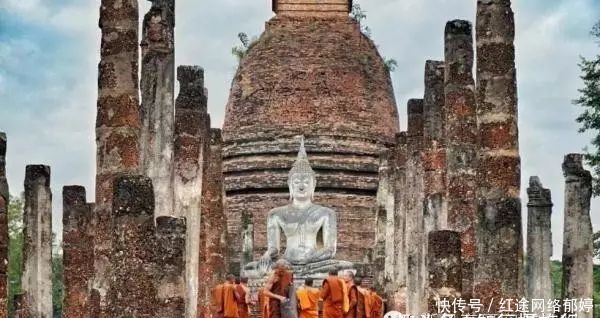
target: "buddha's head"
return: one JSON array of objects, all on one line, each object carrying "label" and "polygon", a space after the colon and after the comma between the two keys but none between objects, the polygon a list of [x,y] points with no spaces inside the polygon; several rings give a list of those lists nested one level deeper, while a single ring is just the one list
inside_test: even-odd
[{"label": "buddha's head", "polygon": [[315,173],[311,167],[307,157],[306,151],[304,145],[304,140],[302,139],[298,156],[289,173],[288,184],[290,195],[294,202],[303,202],[312,201],[316,185],[316,178]]}]

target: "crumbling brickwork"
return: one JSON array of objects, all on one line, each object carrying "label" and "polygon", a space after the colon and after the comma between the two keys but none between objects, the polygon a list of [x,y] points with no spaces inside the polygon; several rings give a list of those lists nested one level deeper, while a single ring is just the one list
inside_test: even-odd
[{"label": "crumbling brickwork", "polygon": [[[552,255],[552,240],[551,225],[552,203],[550,190],[543,188],[541,181],[538,177],[531,177],[527,191],[529,197],[527,219],[527,256],[525,273],[526,285],[526,295],[527,299],[553,299],[553,287],[551,277],[551,266],[550,259]],[[540,315],[543,311],[537,309],[536,313]]]},{"label": "crumbling brickwork", "polygon": [[0,132],[0,318],[4,318],[8,317],[8,262],[9,244],[8,221],[8,207],[10,198],[6,172],[6,162],[7,140],[6,134],[4,132]]},{"label": "crumbling brickwork", "polygon": [[406,132],[401,132],[396,135],[396,144],[394,150],[394,197],[394,235],[387,239],[393,239],[395,248],[393,257],[394,259],[394,292],[388,299],[389,308],[403,313],[407,313],[407,293],[406,285],[407,275],[406,240],[406,191],[401,191],[406,188],[407,140]]},{"label": "crumbling brickwork", "polygon": [[154,278],[157,285],[157,299],[159,303],[159,307],[155,317],[163,318],[180,318],[185,317],[186,313],[185,254],[186,242],[186,224],[185,219],[168,216],[163,216],[156,219],[156,238]]},{"label": "crumbling brickwork", "polygon": [[24,226],[23,235],[24,239],[23,250],[23,273],[21,279],[24,294],[23,303],[23,309],[26,317],[52,317],[53,312],[52,301],[52,196],[50,188],[50,167],[42,165],[28,165],[26,169],[24,186],[25,190],[25,200],[23,222]]},{"label": "crumbling brickwork", "polygon": [[441,315],[439,303],[442,300],[447,300],[450,305],[456,299],[461,298],[462,284],[462,278],[461,237],[461,233],[453,231],[442,230],[430,232],[428,236],[428,288],[429,292],[428,297],[428,313]]},{"label": "crumbling brickwork", "polygon": [[63,268],[64,286],[63,317],[68,318],[82,318],[87,317],[89,294],[89,284],[92,280],[94,271],[93,242],[92,229],[91,227],[93,206],[86,203],[86,191],[84,187],[80,186],[65,186],[62,193],[63,199]]},{"label": "crumbling brickwork", "polygon": [[198,276],[201,250],[200,249],[201,225],[201,204],[205,159],[210,140],[209,132],[210,128],[210,118],[207,112],[207,94],[204,85],[204,70],[196,66],[179,66],[177,75],[180,85],[180,90],[176,101],[175,122],[175,207],[177,214],[186,217],[187,230],[186,251],[186,267],[187,313],[188,317],[196,317],[198,304],[199,280]]},{"label": "crumbling brickwork", "polygon": [[394,290],[393,284],[394,278],[394,241],[387,238],[394,236],[394,212],[395,196],[393,166],[393,152],[389,151],[385,151],[380,155],[379,174],[379,182],[377,196],[377,212],[376,245],[373,252],[373,265],[376,270],[374,279],[375,287],[382,295],[386,295],[386,299]]},{"label": "crumbling brickwork", "polygon": [[153,0],[151,8],[144,18],[141,47],[141,80],[140,84],[141,96],[141,115],[140,154],[143,173],[152,179],[155,193],[156,216],[162,216],[177,215],[174,207],[173,174],[174,107],[175,56],[174,51],[175,0]]},{"label": "crumbling brickwork", "polygon": [[471,293],[473,278],[473,268],[476,257],[475,227],[476,223],[476,201],[477,135],[476,109],[473,73],[473,49],[472,26],[470,22],[462,20],[455,20],[447,23],[445,30],[445,78],[444,87],[445,101],[446,167],[447,172],[446,183],[448,229],[461,233],[462,277],[463,298],[469,299]]},{"label": "crumbling brickwork", "polygon": [[103,317],[108,317],[105,312],[108,287],[109,259],[112,238],[110,228],[113,178],[120,173],[137,173],[139,168],[139,134],[140,124],[138,65],[138,20],[139,16],[137,0],[102,0],[100,7],[100,26],[102,34],[100,54],[96,127],[97,158],[96,163],[96,193],[94,220],[94,278],[92,295],[94,300],[91,311],[97,313]]},{"label": "crumbling brickwork", "polygon": [[326,18],[315,16],[291,17],[278,15],[267,23],[266,30],[243,58],[232,84],[223,128],[226,205],[232,271],[240,267],[242,249],[243,219],[253,224],[253,259],[258,257],[266,251],[266,216],[269,210],[288,203],[288,172],[298,150],[299,142],[298,135],[304,135],[308,156],[317,175],[315,203],[334,209],[338,218],[338,248],[336,258],[363,263],[375,238],[375,212],[379,153],[394,144],[394,138],[399,129],[398,117],[389,73],[373,42],[361,33],[359,25],[347,16]]},{"label": "crumbling brickwork", "polygon": [[315,0],[272,0],[272,7],[274,12],[280,16],[305,17],[311,16],[314,17],[346,17],[352,8],[352,0],[330,0],[325,3],[323,1]]},{"label": "crumbling brickwork", "polygon": [[510,0],[478,0],[477,5],[476,39],[477,43],[477,113],[479,150],[477,178],[477,200],[478,208],[477,249],[478,265],[475,271],[476,289],[488,295],[492,284],[500,283],[501,297],[508,298],[519,298],[523,296],[523,258],[520,191],[520,160],[518,144],[517,101],[514,37],[514,18]]},{"label": "crumbling brickwork", "polygon": [[224,197],[222,149],[223,145],[221,129],[210,129],[210,146],[204,167],[202,194],[202,212],[200,250],[201,263],[199,274],[200,283],[198,297],[198,312],[200,317],[209,318],[216,314],[211,310],[212,296],[212,289],[219,283],[224,281],[228,266],[227,249],[228,244],[227,237],[227,223],[224,210]]},{"label": "crumbling brickwork", "polygon": [[[590,216],[590,202],[592,194],[592,177],[589,171],[583,169],[583,154],[570,154],[565,156],[562,168],[565,179],[564,219],[563,250],[562,262],[563,266],[562,286],[562,299],[593,299],[593,251],[592,226]],[[572,308],[564,313],[569,314],[575,314],[581,318],[591,318],[594,311],[585,312]]]}]

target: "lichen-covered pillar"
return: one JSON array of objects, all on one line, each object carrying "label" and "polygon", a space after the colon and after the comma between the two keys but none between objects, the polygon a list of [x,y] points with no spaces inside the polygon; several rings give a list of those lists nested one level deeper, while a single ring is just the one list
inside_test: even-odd
[{"label": "lichen-covered pillar", "polygon": [[446,160],[446,174],[447,220],[448,229],[461,233],[462,279],[462,297],[468,299],[471,294],[473,278],[473,268],[476,257],[475,225],[476,219],[476,179],[477,133],[476,109],[473,73],[473,50],[472,27],[470,22],[462,20],[455,20],[447,23],[445,30],[445,79],[444,84],[445,106]]},{"label": "lichen-covered pillar", "polygon": [[377,213],[376,217],[377,221],[376,238],[376,245],[374,251],[375,281],[375,288],[388,298],[393,289],[392,285],[394,270],[393,266],[394,260],[394,240],[392,239],[394,234],[394,193],[393,172],[390,163],[393,159],[391,151],[385,151],[380,155],[379,168],[379,179],[377,195]]},{"label": "lichen-covered pillar", "polygon": [[106,298],[108,289],[109,267],[108,258],[110,253],[112,237],[110,227],[113,180],[118,173],[139,173],[139,136],[140,122],[138,66],[139,53],[138,38],[138,0],[102,0],[100,10],[100,26],[102,34],[99,69],[96,129],[97,156],[94,225],[94,280],[91,294],[93,301],[90,308],[91,312],[98,313],[103,317],[107,317],[104,311],[107,303]]},{"label": "lichen-covered pillar", "polygon": [[212,288],[224,280],[227,270],[227,246],[226,242],[227,232],[227,224],[223,207],[224,192],[222,162],[222,151],[223,143],[221,129],[210,129],[210,146],[204,167],[204,173],[202,191],[202,208],[201,231],[203,235],[201,241],[201,263],[199,273],[201,278],[198,297],[198,312],[200,317],[211,318],[214,314],[211,309],[212,295]]},{"label": "lichen-covered pillar", "polygon": [[[562,287],[562,299],[593,299],[593,251],[592,226],[590,216],[590,202],[592,194],[592,177],[589,171],[585,170],[582,163],[583,155],[579,154],[570,154],[565,156],[562,168],[565,179],[565,183],[563,249],[562,262],[563,266]],[[594,315],[592,310],[588,312],[575,310],[566,314],[576,313],[578,318],[590,318]]]},{"label": "lichen-covered pillar", "polygon": [[185,219],[166,216],[156,218],[156,241],[155,280],[157,284],[157,299],[159,303],[159,307],[155,317],[168,318],[180,318],[185,317],[185,300],[186,296],[185,287],[185,279],[184,275],[185,271],[186,224]]},{"label": "lichen-covered pillar", "polygon": [[88,317],[87,312],[87,304],[89,297],[89,284],[93,276],[93,265],[94,260],[93,255],[93,237],[91,232],[92,210],[92,206],[86,203],[86,191],[84,187],[80,186],[65,186],[62,193],[63,199],[63,268],[64,286],[63,317],[68,318],[79,318]]},{"label": "lichen-covered pillar", "polygon": [[187,309],[186,317],[197,318],[197,308],[200,253],[201,192],[202,187],[203,167],[203,158],[206,154],[209,141],[210,118],[207,112],[207,95],[204,86],[204,70],[197,66],[178,66],[177,77],[181,87],[176,101],[175,120],[175,179],[174,183],[175,191],[175,208],[177,215],[185,216],[187,225],[186,256],[186,302]]},{"label": "lichen-covered pillar", "polygon": [[[551,275],[552,238],[551,227],[552,202],[550,189],[544,189],[541,182],[538,177],[531,177],[529,181],[529,187],[527,190],[529,201],[527,205],[528,209],[527,238],[527,255],[525,275],[526,283],[526,295],[527,299],[552,299],[553,295]],[[535,313],[541,314],[543,312],[539,311]]]},{"label": "lichen-covered pillar", "polygon": [[495,298],[521,298],[523,294],[523,248],[520,191],[520,160],[518,144],[517,101],[514,38],[515,31],[513,14],[510,0],[478,0],[477,5],[476,40],[477,46],[477,121],[479,129],[479,149],[477,179],[477,203],[478,207],[477,246],[478,267],[475,271],[475,289],[484,294],[489,294],[495,284],[499,284],[501,294]]},{"label": "lichen-covered pillar", "polygon": [[112,206],[113,210],[111,224],[112,235],[113,239],[110,258],[111,268],[111,277],[108,297],[109,303],[107,312],[109,317],[155,317],[160,307],[157,295],[157,288],[158,284],[155,278],[155,256],[157,252],[155,248],[154,201],[154,194],[151,179],[144,176],[118,176],[114,182],[114,190]]},{"label": "lichen-covered pillar", "polygon": [[423,157],[423,99],[410,99],[408,104],[407,160],[406,169],[406,240],[407,274],[407,294],[408,298],[407,307],[409,315],[417,315],[426,312],[427,308],[426,304],[425,289],[427,276],[426,269],[426,235],[424,227],[424,214]]},{"label": "lichen-covered pillar", "polygon": [[406,181],[407,139],[406,132],[401,132],[396,135],[396,144],[394,148],[393,162],[394,186],[394,234],[392,238],[394,243],[394,293],[390,300],[390,309],[403,313],[407,313],[406,303],[407,299],[406,288],[407,270],[406,241]]},{"label": "lichen-covered pillar", "polygon": [[444,88],[444,62],[427,60],[425,66],[425,85],[423,109],[424,133],[423,131],[424,145],[424,157],[423,161],[424,171],[424,193],[425,191],[424,215],[425,229],[427,233],[434,230],[438,230],[447,228],[447,212],[445,187],[446,169],[445,147],[444,149],[445,137]]},{"label": "lichen-covered pillar", "polygon": [[447,300],[450,305],[456,299],[461,298],[461,289],[462,282],[461,271],[462,267],[461,250],[461,233],[453,231],[443,230],[430,232],[428,236],[428,273],[429,279],[428,288],[429,292],[428,309],[430,314],[439,314],[438,300]]},{"label": "lichen-covered pillar", "polygon": [[141,120],[142,126],[140,136],[140,153],[143,174],[152,179],[155,193],[155,216],[176,216],[177,211],[174,207],[173,174],[174,108],[174,81],[175,77],[174,50],[175,0],[151,0],[152,4],[150,10],[145,16],[143,22],[141,49],[141,80],[140,84],[141,96]]},{"label": "lichen-covered pillar", "polygon": [[24,239],[22,287],[24,294],[23,306],[26,316],[30,318],[45,318],[52,317],[53,312],[52,301],[52,196],[50,188],[50,167],[42,165],[28,165],[26,169],[24,186],[25,192],[24,221]]},{"label": "lichen-covered pillar", "polygon": [[9,190],[6,173],[6,162],[7,140],[5,132],[0,132],[0,318],[8,317],[8,264],[9,244],[8,221]]}]

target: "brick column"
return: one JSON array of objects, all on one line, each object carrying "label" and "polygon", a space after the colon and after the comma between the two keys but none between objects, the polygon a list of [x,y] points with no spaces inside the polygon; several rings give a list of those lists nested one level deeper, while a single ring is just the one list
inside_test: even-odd
[{"label": "brick column", "polygon": [[461,272],[462,266],[460,232],[443,230],[430,232],[428,236],[428,265],[429,283],[428,287],[430,292],[428,301],[429,313],[441,315],[440,311],[439,300],[447,300],[449,304],[452,304],[454,299],[461,298],[462,282],[462,277]]},{"label": "brick column", "polygon": [[176,102],[175,121],[175,208],[178,215],[185,216],[187,225],[186,262],[187,317],[197,317],[198,281],[198,276],[201,251],[200,252],[201,220],[201,195],[204,161],[209,141],[210,118],[207,112],[207,95],[204,86],[204,72],[202,68],[195,66],[179,66],[177,75],[180,85],[179,95]]},{"label": "brick column", "polygon": [[185,219],[164,216],[156,218],[156,251],[155,278],[157,285],[157,296],[159,304],[159,308],[156,316],[163,318],[178,318],[185,317],[185,302],[186,298],[185,281],[185,268],[186,224]]},{"label": "brick column", "polygon": [[473,268],[476,257],[475,226],[476,218],[476,172],[477,138],[476,108],[473,76],[472,72],[473,64],[473,50],[472,27],[470,22],[462,20],[455,20],[447,23],[445,30],[445,76],[444,89],[446,113],[445,117],[446,147],[446,165],[447,175],[446,184],[448,229],[461,233],[461,254],[463,263],[462,274],[462,297],[468,299],[471,294],[473,278]]},{"label": "brick column", "polygon": [[407,161],[406,166],[406,224],[407,288],[408,304],[408,313],[414,315],[425,313],[427,309],[426,304],[425,289],[427,276],[426,269],[426,238],[423,215],[424,208],[423,165],[423,99],[410,99],[408,103]]},{"label": "brick column", "polygon": [[91,311],[103,317],[108,317],[105,311],[107,303],[106,296],[108,291],[110,266],[108,260],[111,248],[111,211],[113,180],[118,173],[139,173],[139,146],[140,113],[138,91],[138,27],[138,0],[101,0],[99,25],[102,33],[99,69],[96,132],[97,149],[96,194],[94,220],[94,276]]},{"label": "brick column", "polygon": [[24,186],[25,190],[24,223],[23,269],[22,280],[22,289],[24,293],[23,308],[25,315],[31,318],[52,317],[53,310],[52,303],[52,196],[50,188],[50,167],[41,165],[28,165],[26,169]]},{"label": "brick column", "polygon": [[141,122],[140,153],[143,174],[152,179],[155,193],[156,216],[165,216],[172,215],[177,216],[174,207],[173,176],[174,107],[174,80],[175,76],[174,51],[175,0],[152,0],[152,6],[144,18],[141,47],[141,80],[140,84],[141,96]]},{"label": "brick column", "polygon": [[377,197],[377,213],[376,246],[374,252],[375,280],[375,287],[380,292],[388,299],[393,289],[392,285],[394,272],[393,266],[394,260],[394,251],[395,249],[393,237],[394,233],[394,193],[393,170],[389,163],[393,161],[392,153],[389,151],[385,151],[380,155],[379,168],[379,179]]},{"label": "brick column", "polygon": [[[527,205],[528,209],[527,240],[527,256],[525,276],[526,282],[526,295],[527,299],[552,299],[553,295],[551,275],[552,238],[551,225],[552,203],[550,190],[543,188],[541,181],[538,177],[530,177],[529,186],[527,190],[529,201]],[[540,315],[543,311],[537,311]]]},{"label": "brick column", "polygon": [[477,4],[477,120],[479,128],[478,201],[478,266],[476,270],[476,289],[481,289],[484,294],[492,288],[490,284],[500,284],[500,298],[519,298],[523,296],[523,256],[521,220],[520,184],[520,159],[518,146],[517,103],[514,39],[514,19],[509,0],[480,0]]},{"label": "brick column", "polygon": [[[590,202],[592,194],[592,177],[589,171],[585,170],[582,163],[583,155],[579,154],[570,154],[565,156],[562,168],[565,179],[565,197],[563,247],[563,253],[562,262],[563,266],[562,287],[562,299],[593,299],[593,251],[592,226],[590,216]],[[576,313],[578,318],[589,318],[593,317],[593,311],[588,312],[575,310],[567,313]]]},{"label": "brick column", "polygon": [[91,232],[92,210],[92,206],[86,203],[86,191],[84,187],[80,186],[65,186],[62,193],[63,199],[63,268],[64,286],[63,317],[68,318],[80,318],[87,317],[87,302],[89,298],[89,284],[93,277],[94,268],[93,245],[93,237]]},{"label": "brick column", "polygon": [[407,275],[406,240],[406,181],[407,139],[406,132],[402,132],[396,135],[396,145],[394,151],[394,200],[394,234],[393,239],[395,248],[394,253],[394,270],[395,292],[390,305],[392,309],[403,313],[407,313],[407,294],[406,285]]}]

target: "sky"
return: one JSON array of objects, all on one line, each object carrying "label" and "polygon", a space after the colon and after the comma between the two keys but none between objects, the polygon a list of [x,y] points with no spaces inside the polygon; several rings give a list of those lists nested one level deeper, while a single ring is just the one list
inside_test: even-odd
[{"label": "sky", "polygon": [[[7,171],[11,194],[17,195],[23,191],[24,170],[27,164],[46,164],[52,167],[52,190],[54,194],[54,229],[60,232],[61,216],[61,190],[63,185],[79,184],[88,188],[88,200],[93,201],[95,166],[95,124],[100,31],[98,27],[99,0],[0,0],[0,130],[8,134]],[[578,96],[577,89],[582,86],[578,64],[580,56],[592,57],[600,52],[600,48],[590,35],[591,28],[600,18],[600,0],[513,0],[516,22],[516,44],[519,104],[520,145],[522,161],[523,222],[526,223],[526,190],[530,176],[537,175],[552,192],[554,207],[552,219],[554,258],[560,260],[562,245],[563,204],[564,181],[561,166],[564,154],[582,151],[589,143],[592,136],[578,133],[578,124],[574,121],[581,109],[570,102]],[[402,129],[406,128],[406,103],[409,98],[418,98],[423,96],[423,73],[425,59],[443,59],[443,32],[446,21],[457,19],[475,20],[476,0],[358,0],[367,15],[366,24],[370,27],[373,39],[384,57],[395,59],[399,64],[392,76]],[[263,31],[265,22],[272,17],[271,0],[176,0],[176,64],[181,65],[200,65],[205,69],[206,85],[209,92],[209,109],[214,127],[221,127],[230,85],[237,63],[230,49],[239,43],[236,36],[240,31],[256,37]],[[595,230],[600,230],[600,200],[594,199],[592,203],[592,221]],[[140,17],[148,10],[150,2],[141,0]]]}]

